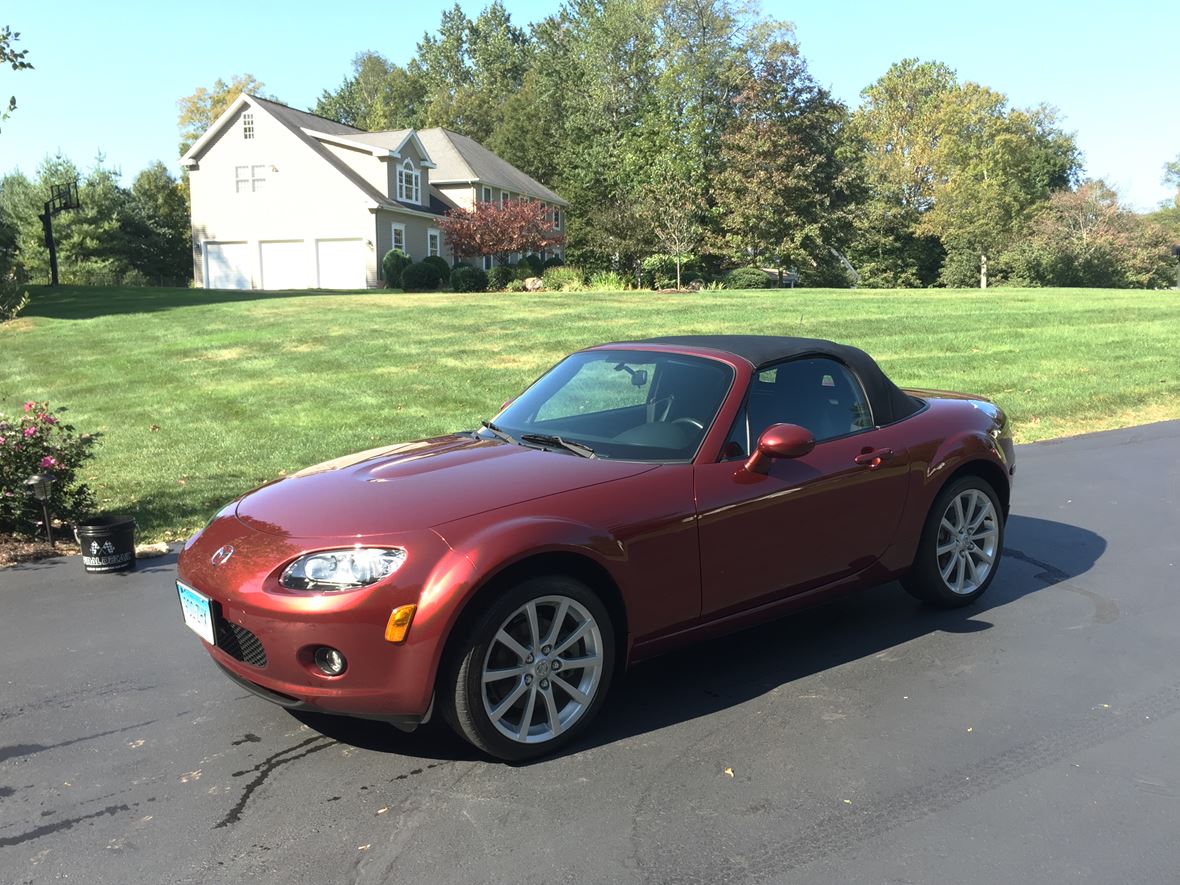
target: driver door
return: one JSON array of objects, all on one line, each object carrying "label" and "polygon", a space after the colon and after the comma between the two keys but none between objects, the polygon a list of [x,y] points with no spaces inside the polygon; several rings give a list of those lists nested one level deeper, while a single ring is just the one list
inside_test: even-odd
[{"label": "driver door", "polygon": [[[753,379],[747,400],[727,449],[728,460],[701,465],[695,471],[702,576],[703,616],[730,614],[855,574],[874,564],[891,543],[904,506],[907,487],[908,461],[902,430],[895,426],[874,428],[868,404],[859,382],[843,364],[823,357],[787,362],[761,372]],[[743,463],[763,430],[773,423],[794,423],[811,430],[818,444],[802,458],[772,460],[765,476],[745,471]],[[884,455],[876,467],[866,454],[875,452]]]}]

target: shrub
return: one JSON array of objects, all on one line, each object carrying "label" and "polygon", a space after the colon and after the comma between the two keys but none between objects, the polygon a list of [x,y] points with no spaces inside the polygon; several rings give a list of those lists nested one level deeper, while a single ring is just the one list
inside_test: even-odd
[{"label": "shrub", "polygon": [[560,256],[554,255],[544,261],[542,266],[542,270],[551,268],[564,266],[565,262]]},{"label": "shrub", "polygon": [[410,264],[403,269],[401,276],[401,287],[408,292],[432,291],[438,288],[440,278],[437,266],[424,261]]},{"label": "shrub", "polygon": [[0,278],[0,323],[16,318],[29,302],[29,296],[27,292],[13,283]]},{"label": "shrub", "polygon": [[522,260],[515,265],[513,269],[513,279],[517,281],[522,281],[532,277],[539,276],[539,273],[535,272],[532,266],[529,262]]},{"label": "shrub", "polygon": [[725,276],[724,281],[726,289],[760,289],[767,288],[770,284],[766,273],[757,267],[741,267],[730,271]]},{"label": "shrub", "polygon": [[[674,288],[677,284],[676,256],[664,254],[653,254],[643,259],[641,263],[641,271],[644,285],[655,289]],[[683,256],[681,260],[680,276],[681,284],[686,284],[689,279],[700,275],[700,269],[696,260],[693,256]]]},{"label": "shrub", "polygon": [[555,266],[545,270],[542,277],[545,288],[554,291],[578,291],[584,288],[584,277],[582,272],[579,268],[573,267]]},{"label": "shrub", "polygon": [[526,291],[524,281],[520,279],[514,279],[507,284],[507,291],[512,292],[521,292]]},{"label": "shrub", "polygon": [[402,273],[406,267],[411,264],[411,259],[405,252],[399,249],[390,249],[382,259],[382,270],[386,288],[395,288],[400,285]]},{"label": "shrub", "polygon": [[491,268],[487,273],[487,289],[496,291],[503,290],[514,277],[514,273],[512,268],[502,265],[498,265]]},{"label": "shrub", "polygon": [[445,286],[449,284],[451,271],[451,266],[446,260],[439,256],[428,256],[420,263],[432,265],[437,269],[439,276],[439,284]]},{"label": "shrub", "polygon": [[592,290],[599,291],[620,291],[628,288],[628,281],[618,273],[607,271],[594,273],[590,278],[587,287]]},{"label": "shrub", "polygon": [[531,253],[524,256],[518,265],[518,269],[523,264],[527,263],[531,271],[530,276],[540,277],[546,266],[545,262],[537,254]]},{"label": "shrub", "polygon": [[466,264],[462,264],[452,270],[451,275],[451,287],[456,292],[479,292],[486,291],[488,287],[488,275],[481,269]]},{"label": "shrub", "polygon": [[76,471],[91,457],[97,434],[77,434],[73,425],[62,422],[58,415],[65,409],[51,410],[48,402],[25,402],[23,414],[11,417],[0,412],[0,532],[35,535],[42,508],[29,495],[25,482],[31,475],[51,472],[55,478],[49,501],[51,515],[74,522],[93,510],[94,499],[87,485],[76,483]]}]

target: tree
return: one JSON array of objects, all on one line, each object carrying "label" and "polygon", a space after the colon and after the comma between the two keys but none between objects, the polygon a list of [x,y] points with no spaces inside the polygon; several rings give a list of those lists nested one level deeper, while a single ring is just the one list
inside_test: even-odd
[{"label": "tree", "polygon": [[1174,206],[1180,209],[1180,154],[1178,154],[1175,160],[1169,162],[1164,165],[1164,170],[1163,183],[1176,189],[1174,200]]},{"label": "tree", "polygon": [[[20,33],[11,31],[10,25],[0,28],[0,65],[8,65],[15,71],[32,69],[33,65],[27,61],[27,50],[16,50],[14,44],[20,39]],[[15,96],[10,96],[5,110],[0,113],[0,121],[7,120],[10,113],[16,109],[17,105]]]},{"label": "tree", "polygon": [[425,125],[451,128],[484,144],[489,142],[501,116],[501,108],[507,98],[521,88],[530,63],[530,43],[525,32],[513,24],[501,0],[494,0],[474,21],[468,18],[458,3],[443,12],[437,36],[426,33],[417,47],[417,57],[410,63],[409,73],[423,84],[425,96]]},{"label": "tree", "polygon": [[133,182],[123,228],[128,237],[128,262],[152,282],[169,285],[185,285],[191,279],[193,265],[189,208],[181,185],[162,162],[156,161],[139,173]]},{"label": "tree", "polygon": [[1076,190],[1055,192],[1040,206],[1019,242],[1001,257],[1012,281],[1023,285],[1108,287],[1114,288],[1166,286],[1170,284],[1174,265],[1171,253],[1171,240],[1166,229],[1153,218],[1138,215],[1121,207],[1116,193],[1102,181],[1087,181]]},{"label": "tree", "polygon": [[264,84],[250,74],[232,75],[228,83],[219,78],[214,83],[211,88],[199,87],[190,95],[178,100],[178,126],[181,137],[179,151],[182,156],[192,145],[241,94],[263,95]]},{"label": "tree", "polygon": [[722,140],[721,157],[724,173],[714,178],[714,196],[722,230],[716,244],[737,264],[770,264],[780,270],[799,265],[802,274],[822,274],[833,265],[833,250],[843,250],[851,234],[852,212],[859,188],[844,134],[848,111],[812,79],[794,44],[782,43],[757,64],[753,79],[736,100],[737,118]]},{"label": "tree", "polygon": [[424,111],[425,91],[423,82],[404,68],[390,62],[379,54],[371,51],[358,54],[353,61],[353,75],[346,78],[336,91],[323,91],[313,111],[314,113],[363,130],[372,131],[418,127]]},{"label": "tree", "polygon": [[511,254],[539,252],[564,244],[564,236],[553,229],[551,212],[540,201],[526,200],[512,200],[501,206],[493,203],[481,203],[472,211],[456,207],[440,220],[439,224],[455,259],[492,256],[501,264],[507,263]]},{"label": "tree", "polygon": [[[977,263],[980,289],[988,286],[988,261],[1010,245],[1040,202],[1048,198],[1055,186],[1067,185],[1074,173],[1075,153],[1062,147],[1073,140],[1054,128],[1051,112],[1043,108],[1030,111],[1008,109],[1005,95],[969,82],[947,94],[936,112],[940,133],[934,157],[938,174],[933,190],[933,203],[918,225],[920,231],[938,236],[950,251],[973,255]],[[961,284],[963,280],[946,278],[950,284]]]},{"label": "tree", "polygon": [[676,289],[682,289],[682,266],[692,255],[702,242],[704,230],[701,219],[702,208],[697,189],[676,174],[674,163],[663,163],[653,168],[653,181],[644,188],[640,204],[651,227],[653,237],[661,252],[672,257],[676,268]]}]

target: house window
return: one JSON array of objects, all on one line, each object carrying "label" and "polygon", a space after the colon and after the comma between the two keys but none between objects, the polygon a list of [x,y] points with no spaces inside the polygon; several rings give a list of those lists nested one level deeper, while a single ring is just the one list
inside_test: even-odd
[{"label": "house window", "polygon": [[236,193],[255,192],[261,190],[265,182],[265,165],[254,165],[250,166],[235,166],[235,189]]},{"label": "house window", "polygon": [[555,207],[553,210],[553,226],[555,230],[561,230],[562,224],[561,210]]},{"label": "house window", "polygon": [[482,189],[482,202],[489,203],[493,202],[493,193],[492,188],[485,186]]},{"label": "house window", "polygon": [[482,258],[483,264],[483,270],[488,271],[492,268],[493,264],[492,256],[486,255]]},{"label": "house window", "polygon": [[508,204],[509,200],[509,194],[502,191],[500,195],[500,207],[503,208]]},{"label": "house window", "polygon": [[255,131],[254,128],[254,119],[252,113],[245,113],[242,117],[242,130],[244,140],[250,140],[254,138]]},{"label": "house window", "polygon": [[397,171],[397,199],[402,201],[420,204],[420,173],[415,169],[411,160],[407,159]]},{"label": "house window", "polygon": [[427,238],[428,248],[428,256],[441,256],[441,233],[436,229],[429,229]]},{"label": "house window", "polygon": [[394,223],[392,226],[391,249],[400,250],[408,255],[409,253],[406,242],[406,234],[405,225],[400,223]]}]

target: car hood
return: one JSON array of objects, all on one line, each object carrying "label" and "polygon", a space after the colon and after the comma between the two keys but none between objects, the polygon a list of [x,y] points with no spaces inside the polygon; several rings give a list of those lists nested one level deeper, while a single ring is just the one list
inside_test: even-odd
[{"label": "car hood", "polygon": [[584,458],[561,452],[536,449],[494,440],[484,440],[465,435],[454,435],[366,451],[311,467],[258,489],[241,498],[236,509],[238,519],[255,530],[294,537],[353,536],[358,537],[429,528],[469,516],[597,484],[612,482],[653,470],[657,465]]}]

